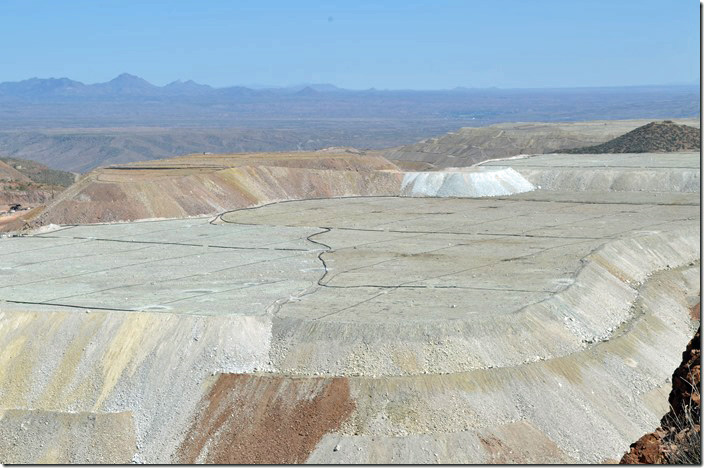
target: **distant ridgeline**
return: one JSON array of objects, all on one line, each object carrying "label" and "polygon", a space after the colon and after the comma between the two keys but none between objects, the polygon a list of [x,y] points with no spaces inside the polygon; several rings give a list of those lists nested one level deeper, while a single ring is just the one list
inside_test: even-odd
[{"label": "distant ridgeline", "polygon": [[410,145],[436,135],[442,148],[427,144],[397,151],[393,159],[445,167],[470,165],[485,159],[600,144],[620,134],[616,132],[599,139],[604,132],[575,132],[568,128],[551,136],[554,129],[532,130],[491,129],[486,132],[469,131],[503,123],[560,123],[623,119],[654,120],[698,117],[699,88],[695,85],[594,88],[536,89],[459,88],[443,90],[349,90],[323,84],[311,84],[281,88],[255,89],[239,86],[217,88],[185,80],[158,87],[136,76],[124,74],[106,83],[86,84],[66,78],[29,80],[0,83],[0,155],[36,160],[55,169],[85,172],[101,166],[170,157],[198,152],[227,153],[285,151],[313,151],[328,147],[353,147],[366,150],[392,148]]},{"label": "distant ridgeline", "polygon": [[[152,126],[243,127],[271,128],[274,123],[281,128],[282,122],[321,121],[334,119],[337,126],[355,119],[375,119],[374,125],[396,130],[399,122],[412,123],[424,137],[465,126],[476,126],[502,122],[569,121],[602,119],[669,118],[692,117],[698,115],[699,89],[697,85],[543,89],[459,88],[441,90],[349,90],[326,84],[314,84],[277,88],[255,89],[239,86],[216,88],[191,81],[176,81],[164,86],[156,86],[139,77],[125,73],[106,83],[87,84],[66,78],[33,79],[0,83],[0,128],[15,128]],[[357,141],[353,146],[368,147]],[[407,139],[394,144],[411,143]],[[447,128],[437,131],[441,123]]]}]

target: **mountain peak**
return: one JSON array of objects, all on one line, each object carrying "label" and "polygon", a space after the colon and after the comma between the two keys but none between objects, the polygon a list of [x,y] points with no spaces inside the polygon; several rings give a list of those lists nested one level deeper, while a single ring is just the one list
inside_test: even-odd
[{"label": "mountain peak", "polygon": [[134,84],[145,85],[154,86],[142,78],[128,73],[122,73],[110,81],[109,83],[118,84]]},{"label": "mountain peak", "polygon": [[311,96],[316,95],[319,93],[314,88],[310,86],[307,86],[294,94],[301,96]]},{"label": "mountain peak", "polygon": [[187,95],[194,94],[201,95],[213,91],[212,87],[208,85],[198,83],[192,80],[182,81],[181,79],[169,83],[162,88],[163,91],[170,94]]},{"label": "mountain peak", "polygon": [[141,95],[157,89],[158,88],[140,77],[126,73],[122,73],[110,81],[105,83],[94,85],[96,88],[108,93],[112,92],[124,95],[134,94]]},{"label": "mountain peak", "polygon": [[136,80],[141,80],[143,79],[139,77],[125,72],[126,73],[122,73],[116,77],[112,80],[110,81],[115,81]]},{"label": "mountain peak", "polygon": [[210,88],[210,86],[208,85],[198,83],[192,80],[183,81],[179,79],[165,85],[166,88]]}]

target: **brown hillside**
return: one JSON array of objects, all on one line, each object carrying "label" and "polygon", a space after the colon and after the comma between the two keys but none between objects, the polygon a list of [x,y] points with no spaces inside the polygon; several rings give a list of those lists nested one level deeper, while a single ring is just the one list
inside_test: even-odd
[{"label": "brown hillside", "polygon": [[20,204],[25,207],[32,207],[48,202],[56,195],[74,182],[74,174],[51,169],[44,165],[33,161],[10,158],[0,158],[0,213],[11,205]]},{"label": "brown hillside", "polygon": [[[26,225],[25,221],[39,213],[45,205],[49,203],[69,185],[73,183],[74,174],[51,169],[44,165],[33,161],[10,158],[0,158],[0,232],[17,230],[22,228]],[[21,205],[18,210],[16,205]]]},{"label": "brown hillside", "polygon": [[[420,162],[440,168],[470,166],[490,159],[510,157],[523,154],[536,154],[564,152],[563,148],[582,148],[602,144],[649,123],[649,120],[608,120],[581,122],[546,123],[536,122],[518,122],[497,124],[485,127],[468,127],[433,138],[426,139],[414,144],[387,149],[378,153],[392,161]],[[699,124],[697,119],[676,120],[696,128]]]},{"label": "brown hillside", "polygon": [[9,181],[24,182],[26,183],[32,181],[28,177],[23,174],[8,164],[0,160],[0,181]]},{"label": "brown hillside", "polygon": [[614,139],[598,145],[562,150],[563,153],[580,154],[629,153],[673,152],[691,150],[700,150],[700,129],[684,125],[680,125],[668,120],[662,122],[652,122],[629,132]]},{"label": "brown hillside", "polygon": [[31,225],[112,222],[156,218],[176,218],[209,215],[233,209],[254,206],[281,200],[351,196],[370,196],[398,194],[402,176],[398,167],[381,157],[347,153],[294,152],[290,153],[213,154],[197,154],[174,158],[112,166],[93,171],[60,195],[39,215],[31,218]]}]

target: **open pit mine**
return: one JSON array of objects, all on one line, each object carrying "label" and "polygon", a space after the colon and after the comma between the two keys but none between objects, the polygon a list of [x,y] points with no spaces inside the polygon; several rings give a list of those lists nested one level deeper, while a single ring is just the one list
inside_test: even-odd
[{"label": "open pit mine", "polygon": [[698,153],[529,155],[432,172],[407,172],[382,157],[362,154],[320,152],[283,154],[199,155],[101,168],[85,176],[25,223],[30,230],[0,240],[0,463],[597,463],[620,459],[633,441],[656,428],[667,410],[671,376],[698,324],[690,314],[700,297],[700,159]]}]

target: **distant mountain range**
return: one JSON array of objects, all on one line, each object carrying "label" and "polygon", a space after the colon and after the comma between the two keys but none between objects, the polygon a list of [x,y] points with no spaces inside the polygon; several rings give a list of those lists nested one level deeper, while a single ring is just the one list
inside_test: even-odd
[{"label": "distant mountain range", "polygon": [[[67,78],[32,79],[16,82],[0,83],[0,155],[37,160],[57,169],[86,171],[100,165],[164,157],[193,152],[225,152],[315,150],[331,146],[351,146],[362,149],[385,148],[412,144],[423,138],[455,131],[462,127],[480,127],[502,122],[560,122],[611,119],[646,119],[657,120],[699,116],[699,86],[647,86],[633,87],[542,89],[457,88],[449,90],[347,90],[328,84],[302,84],[286,87],[235,86],[218,88],[192,81],[175,81],[164,86],[156,86],[137,76],[123,74],[105,83],[87,84]],[[583,141],[583,145],[601,142]]]},{"label": "distant mountain range", "polygon": [[438,96],[483,94],[490,95],[525,93],[542,94],[579,93],[590,92],[598,94],[609,93],[667,92],[680,89],[697,90],[697,85],[612,87],[592,88],[517,89],[455,87],[449,90],[379,90],[372,88],[365,90],[349,90],[325,83],[311,84],[302,84],[285,87],[267,87],[258,85],[215,88],[209,85],[197,83],[192,80],[184,81],[176,80],[164,86],[157,86],[140,77],[128,73],[124,73],[105,83],[87,84],[67,78],[33,78],[21,81],[0,83],[0,100],[13,99],[41,99],[96,100],[162,98],[170,98],[174,97],[204,99],[210,98],[259,97],[263,98],[287,96],[296,97],[319,97],[323,99],[332,95],[363,96],[376,95],[396,97],[402,95],[434,95]]},{"label": "distant mountain range", "polygon": [[92,84],[87,84],[67,78],[33,78],[17,82],[6,82],[0,83],[0,97],[29,98],[94,98],[155,97],[202,97],[209,96],[218,97],[239,96],[296,95],[303,96],[329,92],[342,92],[347,91],[330,84],[305,84],[287,87],[257,88],[257,89],[239,86],[216,88],[190,80],[186,81],[175,81],[163,86],[157,86],[152,84],[140,77],[124,73],[107,82]]}]

